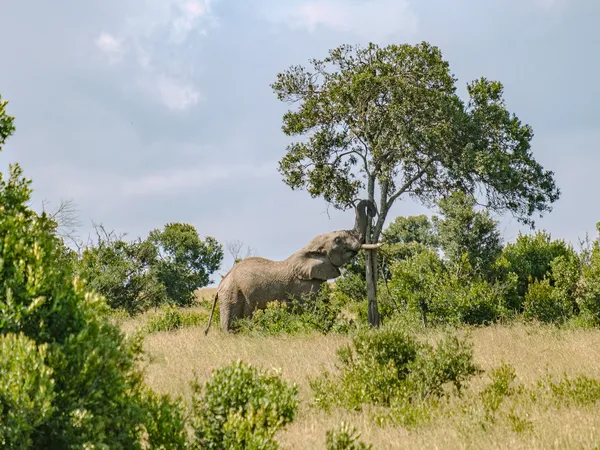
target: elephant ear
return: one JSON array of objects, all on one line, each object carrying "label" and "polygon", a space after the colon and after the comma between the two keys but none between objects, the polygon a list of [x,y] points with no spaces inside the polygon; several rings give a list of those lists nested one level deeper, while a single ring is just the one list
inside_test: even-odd
[{"label": "elephant ear", "polygon": [[336,278],[341,274],[338,268],[332,264],[326,256],[320,253],[314,252],[310,252],[304,254],[298,261],[295,266],[297,277],[303,280],[309,280],[316,279],[325,281],[329,279]]}]

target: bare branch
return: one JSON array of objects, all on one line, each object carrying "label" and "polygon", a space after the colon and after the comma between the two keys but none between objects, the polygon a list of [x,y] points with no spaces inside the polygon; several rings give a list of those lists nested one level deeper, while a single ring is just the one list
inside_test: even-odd
[{"label": "bare branch", "polygon": [[[234,266],[239,260],[244,259],[241,257],[242,253],[242,249],[244,246],[244,242],[236,239],[236,240],[226,242],[225,246],[227,250],[232,257],[234,261]],[[251,256],[255,256],[256,252],[254,249],[247,245],[246,252],[244,258],[247,258]]]},{"label": "bare branch", "polygon": [[247,246],[246,255],[245,253],[245,258],[246,258],[258,255],[257,254],[256,249],[253,248],[249,246]]},{"label": "bare branch", "polygon": [[240,256],[241,250],[244,244],[242,241],[235,239],[237,240],[230,241],[226,241],[226,245],[225,245],[227,250],[234,260],[234,261],[238,260]]},{"label": "bare branch", "polygon": [[42,209],[48,216],[48,217],[59,225],[55,233],[64,240],[70,241],[79,247],[78,241],[77,230],[82,224],[79,219],[79,212],[71,198],[67,200],[61,200],[57,209],[52,212],[46,212],[46,207],[50,202],[45,199],[42,203]]}]

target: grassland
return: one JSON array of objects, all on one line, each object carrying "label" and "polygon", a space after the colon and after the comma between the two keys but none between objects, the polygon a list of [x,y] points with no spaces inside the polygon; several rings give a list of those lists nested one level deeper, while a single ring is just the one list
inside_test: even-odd
[{"label": "grassland", "polygon": [[[335,370],[335,350],[350,339],[344,336],[326,335],[261,337],[223,334],[216,325],[205,338],[202,326],[149,334],[145,339],[144,346],[148,356],[146,375],[147,383],[159,392],[180,395],[189,400],[191,391],[189,385],[195,373],[202,382],[209,378],[213,369],[238,359],[267,368],[282,368],[282,377],[299,385],[301,400],[300,413],[297,420],[279,434],[278,439],[284,449],[313,449],[324,448],[325,431],[338,425],[343,420],[349,422],[361,432],[363,441],[373,444],[373,449],[456,449],[460,448],[497,449],[586,449],[597,448],[600,443],[600,416],[596,402],[582,403],[545,399],[531,400],[537,382],[550,373],[557,381],[564,376],[573,377],[581,375],[600,380],[600,330],[560,330],[553,327],[517,324],[472,329],[468,332],[474,344],[475,360],[485,371],[472,381],[462,397],[453,396],[437,408],[431,419],[415,427],[396,425],[379,426],[372,418],[371,411],[353,412],[336,411],[327,414],[310,407],[311,391],[307,378],[317,376],[322,369]],[[489,383],[491,370],[502,363],[509,363],[516,371],[516,383],[526,389],[501,405],[493,420],[484,420],[479,397],[484,386]],[[126,330],[133,330],[151,317],[151,313],[133,321],[126,321],[121,326]],[[213,290],[206,289],[198,293],[199,298],[211,299]],[[422,337],[435,339],[437,330],[421,331]],[[205,311],[206,306],[197,308]]]}]

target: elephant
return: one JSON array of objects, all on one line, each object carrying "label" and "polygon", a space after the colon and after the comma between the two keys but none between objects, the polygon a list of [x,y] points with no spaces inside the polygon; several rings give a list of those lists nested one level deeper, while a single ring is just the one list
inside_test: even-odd
[{"label": "elephant", "polygon": [[217,301],[220,301],[221,330],[231,332],[233,321],[242,318],[251,317],[255,310],[266,308],[267,303],[277,300],[285,302],[294,297],[317,294],[322,284],[341,275],[340,268],[349,262],[360,250],[376,248],[382,244],[365,244],[365,239],[367,224],[367,214],[372,218],[378,213],[375,203],[369,200],[360,200],[356,206],[356,217],[354,229],[335,231],[315,236],[307,245],[283,260],[276,261],[260,257],[248,257],[236,263],[223,278],[217,288],[205,334],[208,334]]}]

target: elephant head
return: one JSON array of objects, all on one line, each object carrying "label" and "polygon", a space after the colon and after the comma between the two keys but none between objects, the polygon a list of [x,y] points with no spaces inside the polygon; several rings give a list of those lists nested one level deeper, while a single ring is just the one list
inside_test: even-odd
[{"label": "elephant head", "polygon": [[361,200],[356,207],[356,217],[354,229],[335,231],[315,236],[306,246],[290,257],[297,277],[304,280],[326,280],[338,277],[341,274],[339,268],[348,263],[365,245],[365,240],[368,217],[374,217],[377,213],[377,209],[374,203],[368,200]]}]

